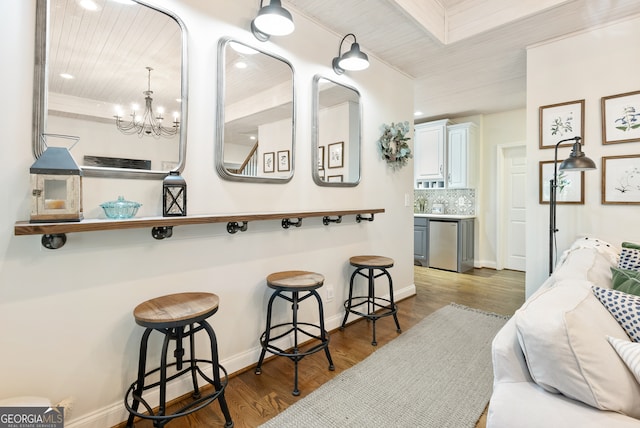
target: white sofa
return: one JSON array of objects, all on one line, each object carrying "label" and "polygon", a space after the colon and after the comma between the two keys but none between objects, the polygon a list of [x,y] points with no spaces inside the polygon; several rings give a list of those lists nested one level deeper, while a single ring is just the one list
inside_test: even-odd
[{"label": "white sofa", "polygon": [[599,240],[585,238],[577,241],[563,255],[554,273],[523,305],[497,334],[492,345],[494,377],[494,386],[487,417],[487,428],[571,428],[640,427],[640,384],[607,340],[607,336],[630,340],[625,332],[592,292],[592,285],[611,288],[611,266],[615,266],[619,254],[618,250]]}]

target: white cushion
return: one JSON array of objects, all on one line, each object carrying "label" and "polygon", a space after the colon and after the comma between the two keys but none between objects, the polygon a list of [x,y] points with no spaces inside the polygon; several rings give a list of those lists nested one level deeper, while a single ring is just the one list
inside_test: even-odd
[{"label": "white cushion", "polygon": [[530,374],[535,382],[547,391],[560,393],[599,409],[615,411],[640,419],[640,386],[608,342],[607,336],[623,339],[627,339],[626,333],[592,293],[591,282],[584,280],[566,280],[558,283],[553,287],[529,299],[515,314],[519,342],[525,355]]},{"label": "white cushion", "polygon": [[610,270],[611,266],[617,266],[618,254],[618,250],[606,242],[597,239],[589,238],[583,238],[575,241],[573,245],[566,251],[562,255],[561,260],[556,269],[552,277],[557,282],[572,279],[582,279],[590,281],[594,284],[606,288],[611,288],[612,275]]}]

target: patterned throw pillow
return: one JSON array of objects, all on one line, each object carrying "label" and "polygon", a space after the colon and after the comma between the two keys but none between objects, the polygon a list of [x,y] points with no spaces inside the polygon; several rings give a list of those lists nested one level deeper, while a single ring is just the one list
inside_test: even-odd
[{"label": "patterned throw pillow", "polygon": [[621,251],[618,263],[618,268],[623,269],[636,270],[640,270],[640,245],[628,242],[623,242]]},{"label": "patterned throw pillow", "polygon": [[617,290],[609,289],[593,286],[592,288],[595,295],[608,310],[629,336],[635,342],[640,342],[640,296],[631,295]]},{"label": "patterned throw pillow", "polygon": [[615,267],[611,267],[612,279],[612,289],[626,293],[640,296],[640,271],[633,270],[621,269]]},{"label": "patterned throw pillow", "polygon": [[636,343],[619,339],[611,336],[606,336],[609,342],[634,376],[639,383],[640,381],[640,343]]}]

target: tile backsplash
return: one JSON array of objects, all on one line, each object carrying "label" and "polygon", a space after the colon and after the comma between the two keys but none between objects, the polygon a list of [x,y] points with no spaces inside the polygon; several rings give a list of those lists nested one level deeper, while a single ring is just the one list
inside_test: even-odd
[{"label": "tile backsplash", "polygon": [[433,204],[440,204],[444,205],[444,214],[469,215],[475,215],[476,202],[475,199],[475,189],[414,189],[414,213],[432,213]]}]

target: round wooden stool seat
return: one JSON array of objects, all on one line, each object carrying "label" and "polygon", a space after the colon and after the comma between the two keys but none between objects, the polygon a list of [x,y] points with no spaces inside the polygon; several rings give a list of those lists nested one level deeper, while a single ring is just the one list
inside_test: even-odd
[{"label": "round wooden stool seat", "polygon": [[394,263],[393,259],[388,257],[372,255],[365,255],[363,256],[354,256],[350,258],[350,264],[355,267],[360,267],[367,268],[371,267],[376,268],[388,268],[393,267]]},{"label": "round wooden stool seat", "polygon": [[[372,345],[377,346],[376,335],[376,321],[380,318],[389,316],[393,316],[398,334],[401,330],[397,316],[398,309],[394,299],[392,278],[387,269],[393,267],[394,263],[393,259],[388,257],[373,255],[361,255],[359,256],[354,256],[349,259],[351,265],[356,268],[352,274],[350,279],[348,299],[344,302],[345,314],[340,329],[344,331],[349,314],[352,313],[372,321]],[[375,280],[382,276],[386,276],[388,284],[388,298],[376,296]],[[355,295],[354,289],[356,282],[355,280],[358,275],[366,278],[368,285],[367,295]]]},{"label": "round wooden stool seat", "polygon": [[267,276],[267,284],[270,288],[289,291],[307,291],[319,288],[324,284],[324,276],[317,273],[305,271],[283,271],[274,273]]},{"label": "round wooden stool seat", "polygon": [[219,304],[219,298],[216,294],[203,292],[184,292],[159,297],[143,302],[136,307],[133,312],[136,323],[139,325],[150,328],[168,328],[186,325],[206,319],[217,312]]}]

